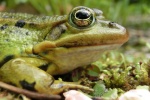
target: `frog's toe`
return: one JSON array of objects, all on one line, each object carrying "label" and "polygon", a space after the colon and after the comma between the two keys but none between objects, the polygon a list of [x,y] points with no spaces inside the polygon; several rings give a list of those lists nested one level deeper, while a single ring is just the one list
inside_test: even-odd
[{"label": "frog's toe", "polygon": [[50,88],[52,89],[53,94],[59,94],[65,91],[72,90],[81,90],[87,93],[93,92],[94,90],[92,88],[80,85],[76,83],[70,82],[64,82],[61,80],[55,80],[53,84],[52,84]]}]

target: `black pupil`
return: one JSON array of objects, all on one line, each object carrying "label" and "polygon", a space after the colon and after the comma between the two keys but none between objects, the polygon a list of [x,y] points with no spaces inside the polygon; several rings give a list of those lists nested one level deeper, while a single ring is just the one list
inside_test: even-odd
[{"label": "black pupil", "polygon": [[85,11],[80,11],[76,13],[76,17],[79,19],[86,19],[90,17],[89,13],[88,13]]}]

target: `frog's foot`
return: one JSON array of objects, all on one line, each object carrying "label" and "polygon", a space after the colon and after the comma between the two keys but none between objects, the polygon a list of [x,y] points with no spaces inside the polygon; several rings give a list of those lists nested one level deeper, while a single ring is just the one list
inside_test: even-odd
[{"label": "frog's foot", "polygon": [[53,84],[52,84],[50,88],[54,95],[55,94],[59,94],[66,91],[73,89],[78,90],[78,89],[86,92],[87,93],[95,91],[91,88],[84,86],[77,84],[79,83],[71,82],[65,82],[60,79],[59,80],[55,80]]}]

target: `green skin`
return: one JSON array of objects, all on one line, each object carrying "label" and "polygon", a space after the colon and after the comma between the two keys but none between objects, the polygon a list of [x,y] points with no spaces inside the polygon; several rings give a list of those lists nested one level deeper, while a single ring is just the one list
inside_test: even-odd
[{"label": "green skin", "polygon": [[[58,94],[62,92],[67,89],[78,89],[90,91],[94,91],[87,87],[74,83],[64,82],[61,80],[54,80],[51,75],[55,75],[62,74],[69,72],[79,67],[90,64],[100,58],[101,53],[107,50],[115,49],[119,47],[128,40],[128,34],[125,28],[115,23],[110,23],[112,22],[102,20],[102,14],[100,10],[95,9],[93,10],[89,8],[80,6],[75,8],[71,11],[69,15],[48,17],[50,16],[38,16],[26,14],[22,14],[18,13],[19,14],[9,13],[0,13],[0,37],[1,35],[0,42],[0,80],[9,83],[13,84],[19,87],[24,88],[42,93],[53,94]],[[73,24],[69,22],[72,20],[72,16],[70,19],[71,12],[79,10],[82,8],[87,9],[93,14],[92,17],[96,20],[90,25],[83,26],[79,26],[85,23],[81,23],[83,22]]]}]

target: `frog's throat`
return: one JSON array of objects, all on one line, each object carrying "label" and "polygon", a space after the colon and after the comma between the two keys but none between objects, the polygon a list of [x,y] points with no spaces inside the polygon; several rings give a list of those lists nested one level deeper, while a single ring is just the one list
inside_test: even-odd
[{"label": "frog's throat", "polygon": [[106,51],[115,49],[121,46],[120,44],[114,44],[112,45],[108,45],[94,46],[90,46],[74,47],[67,48],[63,47],[53,48],[45,53],[47,54],[45,55],[41,55],[43,56],[54,63],[58,68],[57,71],[51,71],[50,74],[55,75],[59,74],[63,74],[73,70],[81,66],[84,66],[96,61],[101,57],[102,53]]}]

